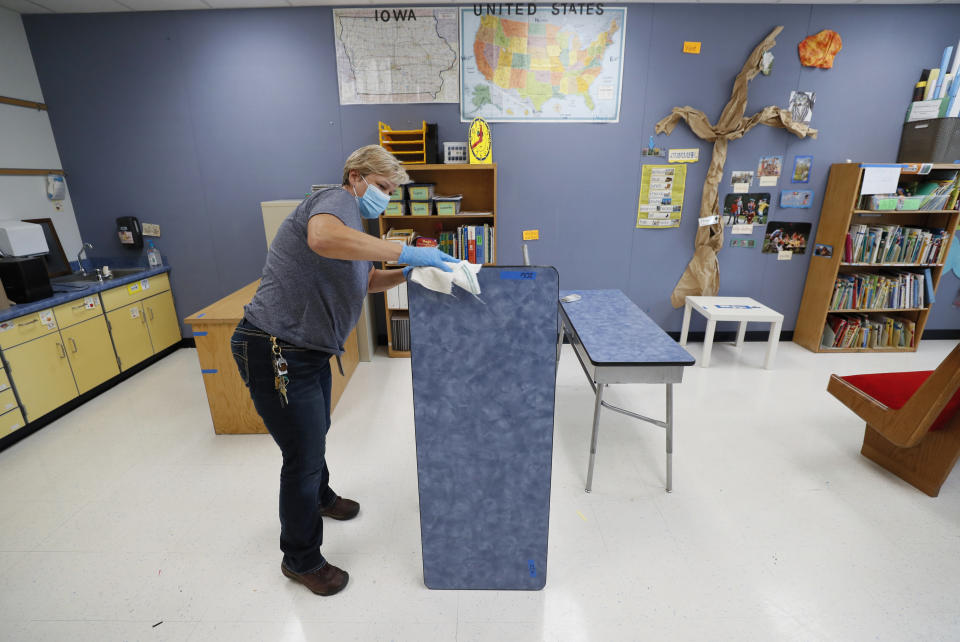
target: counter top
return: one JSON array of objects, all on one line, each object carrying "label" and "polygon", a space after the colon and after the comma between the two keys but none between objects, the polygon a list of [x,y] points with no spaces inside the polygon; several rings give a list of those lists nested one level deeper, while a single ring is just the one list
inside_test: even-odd
[{"label": "counter top", "polygon": [[67,302],[83,298],[112,288],[131,283],[153,276],[171,271],[168,265],[155,268],[148,268],[141,272],[120,277],[112,277],[101,282],[93,282],[82,284],[51,283],[55,292],[53,296],[29,303],[13,305],[9,308],[0,312],[0,322],[32,313],[48,309]]},{"label": "counter top", "polygon": [[184,322],[188,324],[225,323],[236,325],[244,316],[244,306],[250,302],[261,281],[257,280],[206,307],[194,314],[187,317]]}]

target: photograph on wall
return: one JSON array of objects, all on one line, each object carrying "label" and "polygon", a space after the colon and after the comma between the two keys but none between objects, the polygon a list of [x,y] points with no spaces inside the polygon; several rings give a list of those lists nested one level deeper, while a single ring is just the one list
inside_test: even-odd
[{"label": "photograph on wall", "polygon": [[812,204],[812,191],[808,190],[782,190],[780,197],[780,208],[810,208]]},{"label": "photograph on wall", "polygon": [[730,247],[755,248],[756,244],[756,240],[752,239],[732,239],[730,242]]},{"label": "photograph on wall", "polygon": [[833,255],[833,249],[832,245],[822,244],[815,244],[813,255],[819,257],[831,258]]},{"label": "photograph on wall", "polygon": [[727,194],[724,199],[723,218],[725,226],[741,224],[762,224],[767,222],[771,193],[761,193]]},{"label": "photograph on wall", "polygon": [[747,193],[753,180],[754,172],[741,170],[742,171],[732,171],[731,176],[731,183],[734,193]]},{"label": "photograph on wall", "polygon": [[810,179],[810,172],[813,160],[813,156],[795,156],[793,171],[791,179],[791,183],[808,183]]},{"label": "photograph on wall", "polygon": [[794,254],[805,254],[806,248],[812,225],[810,222],[792,222],[770,221],[767,225],[761,253],[771,253],[776,254],[785,250],[790,251]]},{"label": "photograph on wall", "polygon": [[809,91],[792,91],[790,97],[790,102],[789,107],[793,121],[808,124],[811,122],[815,98],[815,92]]},{"label": "photograph on wall", "polygon": [[760,186],[776,186],[782,172],[783,156],[765,156],[760,158],[757,171],[758,180]]}]

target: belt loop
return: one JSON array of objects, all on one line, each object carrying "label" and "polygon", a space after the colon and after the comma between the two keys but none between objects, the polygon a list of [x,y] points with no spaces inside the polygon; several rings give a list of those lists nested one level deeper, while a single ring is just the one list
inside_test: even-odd
[{"label": "belt loop", "polygon": [[342,365],[341,358],[339,354],[336,354],[336,359],[340,373],[341,376],[345,376],[344,371]]}]

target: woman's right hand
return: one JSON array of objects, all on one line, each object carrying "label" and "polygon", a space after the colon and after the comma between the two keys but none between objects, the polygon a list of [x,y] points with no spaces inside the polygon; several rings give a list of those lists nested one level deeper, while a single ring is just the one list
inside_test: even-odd
[{"label": "woman's right hand", "polygon": [[434,247],[417,247],[408,245],[404,245],[400,255],[398,261],[412,267],[417,267],[428,266],[437,268],[447,272],[452,272],[451,268],[446,265],[446,263],[459,263],[459,260],[441,251]]}]

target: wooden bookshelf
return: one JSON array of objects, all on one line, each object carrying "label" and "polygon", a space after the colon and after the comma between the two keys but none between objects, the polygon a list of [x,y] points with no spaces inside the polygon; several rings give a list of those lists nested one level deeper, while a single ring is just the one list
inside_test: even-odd
[{"label": "wooden bookshelf", "polygon": [[[934,291],[938,286],[943,270],[943,263],[929,264],[901,263],[844,263],[843,259],[846,235],[853,224],[911,226],[946,229],[949,233],[946,240],[948,253],[960,215],[959,210],[866,210],[858,208],[863,171],[860,163],[832,164],[824,198],[815,243],[830,245],[834,249],[831,257],[811,256],[801,304],[794,332],[794,342],[814,352],[904,352],[917,350],[931,307],[875,310],[871,309],[829,310],[838,274],[849,271],[866,272],[893,268],[920,273],[930,269]],[[824,328],[829,314],[893,314],[915,322],[915,337],[913,347],[879,348],[829,348],[821,345]],[[952,164],[934,164],[930,175],[900,174],[903,183],[949,176],[948,171],[957,172],[960,166]]]},{"label": "wooden bookshelf", "polygon": [[[436,237],[440,231],[454,231],[462,225],[489,225],[493,228],[494,244],[494,261],[491,265],[495,264],[498,243],[496,237],[496,164],[481,165],[459,164],[425,164],[421,165],[403,165],[406,171],[415,183],[435,183],[435,195],[449,195],[462,194],[461,211],[476,212],[489,212],[489,214],[459,214],[455,216],[419,215],[384,215],[379,218],[379,234],[381,238],[390,228],[401,229],[413,229],[419,236]],[[410,351],[395,350],[393,346],[392,317],[395,312],[408,312],[404,310],[391,310],[387,304],[387,294],[383,293],[389,357],[410,357]],[[392,265],[384,263],[383,269],[402,269],[402,264]]]}]

